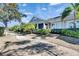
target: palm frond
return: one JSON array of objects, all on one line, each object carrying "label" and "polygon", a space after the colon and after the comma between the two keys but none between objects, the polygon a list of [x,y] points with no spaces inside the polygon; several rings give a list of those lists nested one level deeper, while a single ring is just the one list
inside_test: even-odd
[{"label": "palm frond", "polygon": [[71,7],[66,7],[62,13],[61,16],[61,18],[62,22],[64,18],[68,16],[71,12],[72,11]]}]

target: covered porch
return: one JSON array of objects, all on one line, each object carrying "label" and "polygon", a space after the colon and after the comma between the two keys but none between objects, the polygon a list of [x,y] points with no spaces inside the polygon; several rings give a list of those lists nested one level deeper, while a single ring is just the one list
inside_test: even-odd
[{"label": "covered porch", "polygon": [[46,22],[48,23],[37,23],[36,26],[37,29],[52,29],[52,23],[50,22]]}]

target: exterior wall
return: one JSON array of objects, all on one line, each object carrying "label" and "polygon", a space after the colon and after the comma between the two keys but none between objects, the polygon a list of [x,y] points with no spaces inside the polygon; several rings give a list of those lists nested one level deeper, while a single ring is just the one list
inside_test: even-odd
[{"label": "exterior wall", "polygon": [[[60,29],[73,28],[73,15],[69,16],[65,18],[65,22],[61,22],[61,17],[49,19],[50,20],[40,20],[39,22],[37,18],[37,21],[32,21],[31,23],[37,24],[37,29],[39,29],[38,24],[43,23],[43,29],[48,29],[46,28],[53,29]],[[77,20],[76,23],[76,27],[79,28],[79,20]],[[44,24],[48,24],[48,27],[46,25]],[[50,22],[51,24],[50,26],[49,24]]]},{"label": "exterior wall", "polygon": [[[60,21],[56,22],[51,22],[51,25],[48,24],[48,27],[46,27],[45,22],[34,23],[37,24],[37,29],[39,29],[38,24],[43,23],[43,29],[48,29],[46,28],[51,29],[64,29],[69,28],[73,28],[73,20],[69,21],[61,22]],[[79,20],[77,20],[76,23],[76,27],[79,28]]]},{"label": "exterior wall", "polygon": [[[71,21],[65,21],[64,23],[62,22],[57,22],[53,23],[54,25],[53,24],[52,29],[62,29],[60,28],[64,29],[69,28],[73,28],[73,20]],[[77,20],[76,23],[76,28],[79,28],[79,20]]]}]

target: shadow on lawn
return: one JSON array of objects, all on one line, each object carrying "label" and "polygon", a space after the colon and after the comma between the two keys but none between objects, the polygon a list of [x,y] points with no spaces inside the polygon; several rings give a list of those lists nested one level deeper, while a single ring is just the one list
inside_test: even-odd
[{"label": "shadow on lawn", "polygon": [[46,39],[46,37],[50,37],[51,38],[56,37],[56,39],[59,39],[67,42],[71,44],[79,45],[79,39],[77,38],[65,36],[58,34],[50,34],[48,35],[37,35],[31,38],[33,39],[37,39],[35,38],[40,37],[42,39]]},{"label": "shadow on lawn", "polygon": [[22,40],[24,41],[20,41],[14,42],[8,41],[3,44],[5,44],[2,48],[1,52],[2,52],[7,48],[10,46],[15,45],[23,45],[31,42],[29,41],[31,40]]},{"label": "shadow on lawn", "polygon": [[72,44],[79,45],[79,39],[71,37],[59,35],[59,36],[56,37],[56,38],[67,42]]},{"label": "shadow on lawn", "polygon": [[49,36],[49,35],[45,35],[37,34],[37,35],[32,37],[32,39],[37,39],[38,37],[42,39],[46,39],[47,36]]},{"label": "shadow on lawn", "polygon": [[[57,50],[54,48],[55,47],[51,45],[46,43],[36,43],[38,44],[34,44],[30,46],[28,46],[21,48],[10,50],[4,52],[3,51],[1,55],[8,56],[12,56],[13,55],[18,56],[20,55],[16,52],[22,51],[21,54],[24,50],[25,53],[28,53],[28,55],[32,55],[44,52],[49,53],[47,54],[57,56],[59,54],[55,54],[57,53],[51,51],[51,49]],[[22,53],[22,55],[23,55],[23,54]]]}]

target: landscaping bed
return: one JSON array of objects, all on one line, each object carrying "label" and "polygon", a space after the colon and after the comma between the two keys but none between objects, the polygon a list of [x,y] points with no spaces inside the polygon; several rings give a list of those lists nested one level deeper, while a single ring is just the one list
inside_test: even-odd
[{"label": "landscaping bed", "polygon": [[58,34],[71,37],[78,38],[79,38],[79,30],[74,31],[70,29],[55,29],[51,31],[53,32],[52,33]]},{"label": "landscaping bed", "polygon": [[23,34],[27,35],[25,34],[32,34],[32,33],[40,35],[46,35],[50,34],[51,30],[49,29],[37,29],[35,28],[35,24],[29,23],[26,24],[16,25],[12,27],[9,28],[10,31],[13,31],[17,33]]}]

